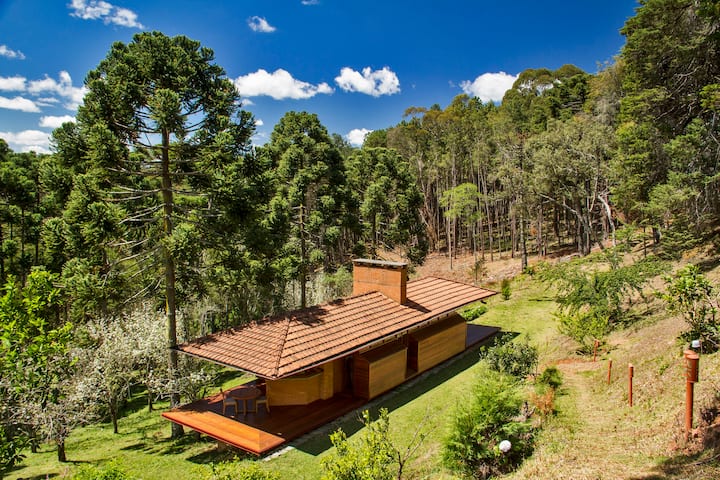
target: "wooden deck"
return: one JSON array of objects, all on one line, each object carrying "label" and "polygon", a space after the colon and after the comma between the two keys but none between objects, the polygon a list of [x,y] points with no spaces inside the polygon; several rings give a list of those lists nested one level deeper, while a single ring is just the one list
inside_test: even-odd
[{"label": "wooden deck", "polygon": [[[328,400],[319,400],[307,405],[297,406],[272,406],[269,414],[262,405],[257,412],[252,412],[255,406],[250,402],[249,413],[230,416],[233,412],[231,408],[227,416],[222,414],[222,396],[218,394],[169,411],[161,414],[167,419],[214,438],[219,441],[257,455],[263,455],[286,443],[322,426],[366,404],[367,400],[347,394],[339,394]],[[496,334],[499,328],[468,324],[466,346],[470,348]],[[406,381],[419,375],[415,372],[408,371]]]},{"label": "wooden deck", "polygon": [[500,331],[500,328],[474,324],[467,324],[466,349],[470,348],[488,339],[496,334]]},{"label": "wooden deck", "polygon": [[162,413],[166,419],[185,426],[222,442],[257,455],[262,455],[287,442],[326,424],[337,418],[362,406],[367,401],[342,393],[328,400],[320,400],[304,406],[273,406],[268,414],[262,405],[258,413],[252,412],[254,405],[250,406],[251,413],[230,416],[233,411],[229,408],[227,417],[222,414],[222,402],[220,394]]}]

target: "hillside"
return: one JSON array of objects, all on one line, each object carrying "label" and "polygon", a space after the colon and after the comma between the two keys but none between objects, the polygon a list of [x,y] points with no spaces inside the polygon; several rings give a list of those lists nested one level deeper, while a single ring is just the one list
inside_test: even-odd
[{"label": "hillside", "polygon": [[[683,423],[685,387],[682,348],[675,339],[683,327],[682,321],[668,316],[661,302],[649,295],[648,302],[636,305],[643,320],[627,329],[613,334],[596,361],[573,354],[574,344],[558,334],[552,314],[554,303],[545,286],[527,276],[519,276],[513,281],[511,298],[505,302],[498,296],[489,301],[489,311],[480,319],[482,323],[502,326],[504,330],[524,334],[540,348],[541,367],[556,363],[565,377],[556,404],[557,415],[547,420],[539,436],[535,453],[508,479],[699,479],[720,478],[720,469],[716,461],[718,427],[695,429],[690,442],[683,441]],[[210,478],[213,463],[235,458],[235,454],[207,441],[196,441],[190,435],[178,443],[169,440],[169,427],[156,412],[149,414],[138,404],[120,422],[120,434],[114,436],[108,424],[77,430],[66,443],[71,464],[57,464],[52,447],[43,447],[40,454],[32,454],[7,478],[67,478],[78,465],[116,462],[134,478],[157,479],[165,478],[188,479]],[[439,452],[454,409],[469,392],[470,385],[477,380],[476,356],[473,352],[403,388],[372,403],[373,410],[382,405],[390,409],[391,430],[398,446],[405,446],[418,428],[427,435],[417,456],[411,460],[406,478],[454,478],[439,465]],[[323,429],[305,437],[262,465],[279,473],[282,478],[313,479],[320,477],[320,462],[330,447],[327,436],[335,427],[357,436],[359,424],[354,413]],[[696,426],[701,418],[710,418],[709,409],[720,389],[720,353],[701,356],[700,381],[696,387]],[[433,256],[417,273],[422,276],[433,274],[472,282],[469,267],[473,259],[462,258],[454,262],[453,271],[443,256]],[[518,260],[502,259],[487,265],[487,277],[496,280],[518,274]],[[627,402],[627,364],[635,365],[633,408]],[[606,383],[608,360],[614,360],[610,385]],[[706,274],[715,281],[720,273],[711,265]],[[700,261],[699,256],[685,261]]]},{"label": "hillside", "polygon": [[[557,402],[557,416],[546,424],[538,443],[539,448],[517,473],[508,477],[514,479],[561,478],[574,479],[701,479],[720,478],[720,467],[717,462],[720,445],[720,423],[715,418],[720,395],[720,354],[701,355],[700,382],[695,387],[694,430],[688,443],[684,440],[685,368],[682,352],[684,347],[676,338],[685,327],[683,321],[668,314],[662,302],[650,294],[664,286],[662,279],[655,279],[647,291],[649,302],[637,306],[643,319],[637,324],[612,334],[594,363],[592,359],[574,355],[570,344],[550,332],[545,345],[559,341],[558,348],[547,349],[541,359],[544,364],[557,364],[564,376],[565,382]],[[462,258],[455,262],[455,269],[449,270],[447,259],[436,255],[419,269],[419,276],[431,274],[472,282],[472,258]],[[716,285],[720,276],[717,260],[709,250],[690,253],[680,263],[704,264],[705,275]],[[519,260],[502,259],[487,263],[486,280],[496,281],[519,274]],[[634,407],[628,407],[628,364],[634,367]],[[607,384],[608,362],[612,360],[611,381]]]}]

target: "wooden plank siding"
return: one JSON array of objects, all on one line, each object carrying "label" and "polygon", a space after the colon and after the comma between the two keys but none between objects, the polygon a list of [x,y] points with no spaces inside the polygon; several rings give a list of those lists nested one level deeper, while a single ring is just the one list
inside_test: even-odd
[{"label": "wooden plank siding", "polygon": [[418,373],[425,371],[465,350],[467,326],[466,321],[459,315],[453,315],[447,319],[410,334],[408,341],[408,368]]},{"label": "wooden plank siding", "polygon": [[401,340],[374,349],[354,357],[353,374],[353,390],[355,395],[367,399],[371,399],[397,386],[406,380],[407,354],[407,348]]}]

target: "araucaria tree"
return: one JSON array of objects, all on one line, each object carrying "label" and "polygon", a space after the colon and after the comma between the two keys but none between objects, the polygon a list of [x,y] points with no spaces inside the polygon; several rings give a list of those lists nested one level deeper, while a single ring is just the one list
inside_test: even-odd
[{"label": "araucaria tree", "polygon": [[[87,172],[92,172],[107,203],[118,206],[122,212],[115,240],[106,245],[112,253],[110,266],[132,276],[134,285],[142,285],[142,291],[131,292],[137,296],[156,293],[165,299],[168,347],[173,347],[177,344],[176,312],[178,301],[186,291],[198,291],[188,285],[199,275],[203,249],[212,248],[213,234],[202,229],[219,224],[211,195],[226,180],[223,171],[247,154],[254,123],[250,115],[240,110],[239,95],[222,68],[213,63],[213,51],[183,36],[168,37],[158,32],[136,34],[129,44],[115,43],[105,59],[86,78],[88,91],[77,117]],[[171,373],[177,371],[177,351],[169,348],[168,366]],[[173,436],[181,434],[183,428],[173,424]],[[179,405],[179,393],[171,396],[172,405]]]},{"label": "araucaria tree", "polygon": [[320,267],[335,267],[345,259],[349,232],[356,230],[355,223],[348,214],[352,210],[342,158],[327,131],[316,115],[304,112],[287,112],[272,131],[271,141],[259,152],[259,156],[273,169],[275,191],[270,203],[267,225],[278,245],[280,268],[286,278],[298,281],[300,285],[300,305],[303,309],[307,305],[306,288],[308,276]]}]

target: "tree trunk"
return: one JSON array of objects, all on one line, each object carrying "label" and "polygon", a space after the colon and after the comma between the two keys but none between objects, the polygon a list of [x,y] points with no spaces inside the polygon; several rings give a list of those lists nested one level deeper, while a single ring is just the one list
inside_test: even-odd
[{"label": "tree trunk", "polygon": [[307,269],[307,264],[306,255],[307,257],[306,247],[304,225],[304,205],[300,205],[299,224],[300,222],[300,241],[301,253],[300,276],[301,302],[300,308],[305,308],[307,305],[306,295]]},{"label": "tree trunk", "polygon": [[537,248],[537,252],[539,257],[544,257],[545,253],[544,238],[543,239],[544,231],[543,227],[544,219],[544,214],[542,202],[541,202],[538,209],[536,238]]},{"label": "tree trunk", "polygon": [[118,413],[117,400],[112,398],[109,402],[109,411],[111,418],[111,422],[113,426],[113,434],[119,434],[118,421]]},{"label": "tree trunk", "polygon": [[[163,243],[162,252],[165,276],[166,314],[167,321],[168,361],[169,375],[172,383],[176,385],[179,379],[178,363],[177,342],[176,302],[175,291],[175,265],[171,253]],[[169,131],[163,128],[162,135],[162,194],[164,221],[163,226],[164,237],[170,237],[173,233],[173,198],[172,183],[170,172],[169,145]],[[180,407],[180,395],[175,387],[170,395],[170,408]],[[178,438],[183,435],[184,431],[181,425],[172,422],[171,438]]]},{"label": "tree trunk", "polygon": [[524,216],[521,212],[519,220],[519,229],[521,256],[521,271],[526,273],[528,265],[528,258],[526,241],[525,230],[525,221]]},{"label": "tree trunk", "polygon": [[57,441],[57,461],[61,463],[63,463],[67,462],[67,460],[65,448],[65,443],[64,439]]}]

